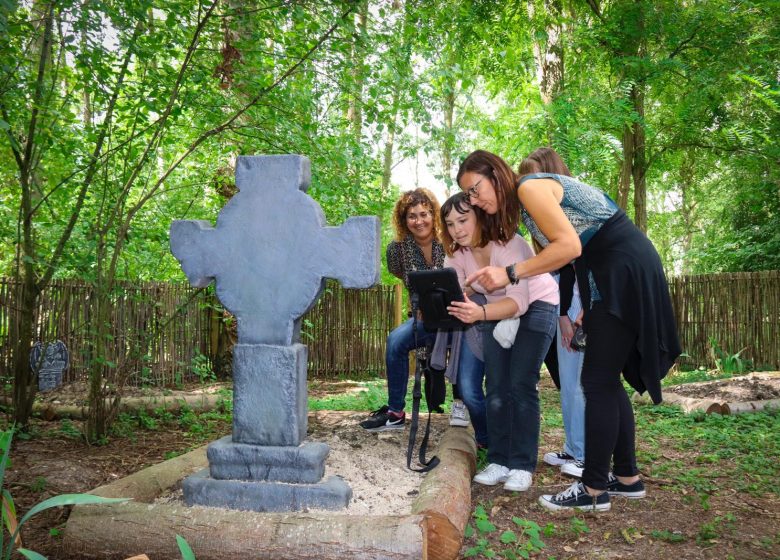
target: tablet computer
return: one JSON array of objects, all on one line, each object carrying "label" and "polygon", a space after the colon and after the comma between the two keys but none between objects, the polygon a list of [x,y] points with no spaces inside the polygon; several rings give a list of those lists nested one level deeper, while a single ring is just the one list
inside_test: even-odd
[{"label": "tablet computer", "polygon": [[419,301],[419,307],[423,317],[424,325],[426,330],[461,328],[465,326],[461,321],[448,313],[447,306],[453,301],[465,301],[455,269],[451,268],[443,268],[434,270],[412,271],[408,273],[410,289],[418,295]]}]

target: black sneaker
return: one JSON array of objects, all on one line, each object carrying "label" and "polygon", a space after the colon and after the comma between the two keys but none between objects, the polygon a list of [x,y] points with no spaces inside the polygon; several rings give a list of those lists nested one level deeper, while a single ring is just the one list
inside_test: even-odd
[{"label": "black sneaker", "polygon": [[361,422],[360,426],[368,431],[375,432],[379,432],[391,430],[403,430],[405,423],[405,413],[395,413],[389,410],[388,406],[386,405],[371,413],[370,418]]},{"label": "black sneaker", "polygon": [[540,496],[539,500],[540,505],[552,511],[571,510],[575,509],[585,511],[607,511],[611,508],[609,492],[604,492],[597,496],[592,496],[587,493],[584,486],[581,482],[576,482],[566,490],[556,495],[544,495]]},{"label": "black sneaker", "polygon": [[622,496],[631,499],[637,499],[644,498],[646,495],[645,487],[641,479],[629,485],[623,484],[610,472],[608,475],[607,490],[611,496]]},{"label": "black sneaker", "polygon": [[561,466],[567,463],[574,462],[576,458],[563,451],[559,452],[550,452],[546,453],[543,457],[543,461],[548,464],[552,466]]},{"label": "black sneaker", "polygon": [[576,461],[563,464],[561,467],[561,472],[566,475],[581,479],[584,468],[584,461]]}]

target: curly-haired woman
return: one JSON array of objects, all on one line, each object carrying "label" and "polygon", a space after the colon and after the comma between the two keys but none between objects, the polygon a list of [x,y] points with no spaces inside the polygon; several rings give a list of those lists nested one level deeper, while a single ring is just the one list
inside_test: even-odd
[{"label": "curly-haired woman", "polygon": [[[441,225],[439,215],[440,207],[435,197],[428,189],[418,188],[401,194],[394,207],[393,216],[396,238],[387,245],[386,254],[388,270],[402,281],[409,290],[408,271],[441,269],[446,255],[440,240]],[[437,333],[426,331],[422,321],[418,319],[416,343],[413,328],[413,320],[411,317],[391,332],[387,339],[386,358],[386,372],[388,388],[388,402],[359,425],[370,432],[403,429],[405,422],[404,408],[409,376],[409,362],[408,355],[410,351],[433,343]]]}]

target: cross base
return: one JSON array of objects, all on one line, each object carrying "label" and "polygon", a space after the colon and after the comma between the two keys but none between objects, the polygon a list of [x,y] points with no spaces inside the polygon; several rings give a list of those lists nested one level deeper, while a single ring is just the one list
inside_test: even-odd
[{"label": "cross base", "polygon": [[209,444],[207,452],[211,477],[220,480],[244,480],[298,483],[317,483],[322,479],[325,469],[325,461],[329,453],[329,445],[319,442],[306,442],[298,446],[260,446],[234,442],[229,435]]},{"label": "cross base", "polygon": [[321,483],[313,484],[290,484],[278,482],[270,482],[231,480],[218,480],[210,477],[207,468],[183,480],[184,499],[188,506],[197,505],[260,512],[278,512],[301,511],[312,509],[338,510],[347,507],[352,495],[352,490],[340,477],[334,476]]}]

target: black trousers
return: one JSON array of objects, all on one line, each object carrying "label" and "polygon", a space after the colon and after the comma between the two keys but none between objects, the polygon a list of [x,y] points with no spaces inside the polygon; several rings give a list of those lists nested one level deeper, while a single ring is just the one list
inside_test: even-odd
[{"label": "black trousers", "polygon": [[632,405],[621,381],[621,371],[636,349],[637,334],[616,316],[609,314],[598,301],[585,316],[585,328],[587,335],[587,344],[581,377],[581,381],[585,398],[585,465],[581,482],[594,489],[606,490],[610,465],[614,462],[613,471],[615,475],[630,477],[638,474],[635,451],[635,424]]}]

